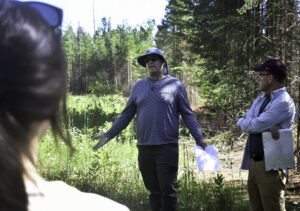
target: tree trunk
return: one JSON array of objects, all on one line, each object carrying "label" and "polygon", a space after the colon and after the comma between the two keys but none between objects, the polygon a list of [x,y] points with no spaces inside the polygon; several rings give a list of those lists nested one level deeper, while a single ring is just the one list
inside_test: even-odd
[{"label": "tree trunk", "polygon": [[[297,130],[297,136],[295,154],[297,159],[296,164],[297,162],[297,172],[300,172],[300,118],[299,111],[298,109],[298,113]],[[298,105],[300,104],[300,84],[299,77],[297,81],[298,87],[298,97],[297,94],[296,94]],[[300,74],[300,54],[299,56],[300,51],[300,49],[297,53],[298,59],[298,66],[299,64],[298,73],[298,78]],[[299,110],[299,107],[298,108]]]}]

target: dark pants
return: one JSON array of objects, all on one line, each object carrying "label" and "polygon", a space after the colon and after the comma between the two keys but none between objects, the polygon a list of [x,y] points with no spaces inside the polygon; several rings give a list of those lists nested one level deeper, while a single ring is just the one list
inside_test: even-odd
[{"label": "dark pants", "polygon": [[178,144],[166,144],[168,145],[148,146],[138,146],[139,152],[138,158],[139,164],[139,168],[141,172],[145,186],[150,193],[149,197],[150,205],[153,210],[157,211],[161,209],[165,211],[169,211],[178,210],[178,206],[176,189],[177,185],[178,159]]}]

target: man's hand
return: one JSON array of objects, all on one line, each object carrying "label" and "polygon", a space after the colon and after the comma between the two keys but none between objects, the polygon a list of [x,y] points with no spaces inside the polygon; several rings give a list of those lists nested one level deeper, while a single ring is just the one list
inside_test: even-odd
[{"label": "man's hand", "polygon": [[279,131],[280,127],[278,126],[273,126],[273,127],[269,129],[271,133],[273,139],[278,140],[280,138],[280,134]]},{"label": "man's hand", "polygon": [[98,149],[98,148],[103,146],[104,145],[109,141],[108,136],[107,138],[104,134],[100,134],[102,135],[99,135],[93,138],[94,139],[99,139],[99,141],[93,148],[94,150]]},{"label": "man's hand", "polygon": [[202,139],[202,140],[196,142],[197,145],[202,147],[203,149],[204,150],[206,149],[204,148],[208,146],[208,145],[206,141],[204,140],[206,139]]}]

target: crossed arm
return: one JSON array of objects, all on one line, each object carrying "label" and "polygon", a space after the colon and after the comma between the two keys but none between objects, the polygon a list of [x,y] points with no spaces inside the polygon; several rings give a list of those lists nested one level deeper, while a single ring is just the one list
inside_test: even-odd
[{"label": "crossed arm", "polygon": [[291,113],[291,108],[288,102],[280,102],[273,105],[267,110],[257,117],[255,117],[254,113],[255,105],[255,101],[247,113],[245,117],[239,119],[237,123],[237,126],[241,128],[241,130],[247,133],[260,133],[266,131],[270,131],[273,139],[279,139],[279,134],[280,124],[288,119]]}]

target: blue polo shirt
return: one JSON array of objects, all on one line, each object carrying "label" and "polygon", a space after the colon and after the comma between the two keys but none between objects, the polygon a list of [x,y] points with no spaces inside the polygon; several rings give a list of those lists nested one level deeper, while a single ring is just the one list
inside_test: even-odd
[{"label": "blue polo shirt", "polygon": [[152,80],[148,77],[140,80],[133,85],[128,102],[124,110],[120,115],[111,128],[105,135],[110,139],[114,137],[129,124],[133,117],[136,115],[136,125],[138,145],[148,146],[149,145],[160,145],[172,143],[178,143],[179,127],[179,113],[195,140],[198,141],[204,139],[195,116],[190,107],[185,88],[182,82],[178,79],[170,76],[167,76],[159,80]]}]

